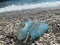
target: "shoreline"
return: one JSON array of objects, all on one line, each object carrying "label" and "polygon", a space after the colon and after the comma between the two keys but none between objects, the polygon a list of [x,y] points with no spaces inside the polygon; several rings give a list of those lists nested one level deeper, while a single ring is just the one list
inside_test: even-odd
[{"label": "shoreline", "polygon": [[6,16],[4,17],[9,16],[7,17],[12,16],[21,16],[30,15],[28,16],[36,14],[38,15],[38,13],[41,14],[39,13],[44,13],[45,12],[46,14],[46,11],[49,16],[48,12],[50,11],[51,14],[51,12],[58,13],[59,10],[60,12],[60,8],[45,8],[43,9],[39,8],[35,8],[33,9],[27,9],[23,10],[19,11],[21,10],[11,11],[0,13],[0,18],[2,15],[2,17]]},{"label": "shoreline", "polygon": [[34,12],[35,10],[35,12],[39,11],[50,10],[60,9],[60,6],[56,6],[58,7],[49,7],[51,8],[47,7],[43,8],[40,7],[28,9],[16,10],[3,12],[0,12],[0,14],[7,13],[19,12],[25,12],[30,11]]},{"label": "shoreline", "polygon": [[[27,9],[19,11],[18,10],[14,11],[4,12],[5,13],[0,13],[0,20],[4,20],[10,22],[12,21],[10,20],[16,20],[29,18],[27,19],[36,19],[34,18],[44,20],[44,18],[47,19],[48,18],[49,20],[50,17],[59,19],[60,21],[60,8],[48,8],[50,9],[45,8],[43,9],[39,8],[35,8],[33,9]],[[52,20],[53,20],[53,19],[52,18]]]}]

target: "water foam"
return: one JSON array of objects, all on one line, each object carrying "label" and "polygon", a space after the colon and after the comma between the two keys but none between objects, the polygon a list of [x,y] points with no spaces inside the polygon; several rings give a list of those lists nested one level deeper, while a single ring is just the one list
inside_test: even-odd
[{"label": "water foam", "polygon": [[5,7],[4,8],[0,8],[0,13],[3,12],[12,11],[16,10],[29,9],[40,7],[41,8],[47,8],[52,7],[56,7],[60,5],[60,2],[58,1],[54,2],[47,2],[43,3],[31,4],[27,5],[29,4],[19,5],[15,5],[11,4],[13,5]]}]

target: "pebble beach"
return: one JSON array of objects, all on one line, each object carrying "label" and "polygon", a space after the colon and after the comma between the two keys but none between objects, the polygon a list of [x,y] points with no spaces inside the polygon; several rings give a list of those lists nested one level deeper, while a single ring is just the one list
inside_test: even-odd
[{"label": "pebble beach", "polygon": [[[0,14],[0,45],[60,45],[60,9],[43,9],[38,8],[34,9],[28,9],[20,11],[16,10],[17,11],[12,11],[1,13]],[[21,22],[22,21],[24,20],[22,19],[29,20],[29,19],[35,22],[37,20],[41,21],[49,25],[49,28],[47,32],[42,35],[39,39],[30,41],[29,39],[26,43],[23,43],[23,41],[19,41],[16,37],[16,30],[19,26],[19,25]]]}]

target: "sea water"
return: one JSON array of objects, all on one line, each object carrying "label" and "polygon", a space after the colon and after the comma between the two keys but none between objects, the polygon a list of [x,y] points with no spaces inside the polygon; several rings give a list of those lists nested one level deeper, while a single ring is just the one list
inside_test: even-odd
[{"label": "sea water", "polygon": [[60,0],[10,0],[6,1],[0,2],[0,13],[3,12],[9,11],[20,10],[26,9],[39,8],[37,7],[44,8],[51,8],[49,7],[53,8],[51,7],[56,7],[60,6]]}]

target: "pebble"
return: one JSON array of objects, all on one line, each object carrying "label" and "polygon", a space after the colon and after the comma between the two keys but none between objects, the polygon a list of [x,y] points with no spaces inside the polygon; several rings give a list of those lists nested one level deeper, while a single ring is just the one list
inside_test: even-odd
[{"label": "pebble", "polygon": [[0,41],[0,45],[3,45],[7,43],[3,41]]},{"label": "pebble", "polygon": [[33,42],[32,45],[35,45]]},{"label": "pebble", "polygon": [[0,35],[0,39],[3,38],[3,35]]},{"label": "pebble", "polygon": [[5,45],[2,43],[0,43],[0,45]]},{"label": "pebble", "polygon": [[9,44],[11,45],[15,45],[15,42],[11,43],[13,44]]},{"label": "pebble", "polygon": [[37,40],[36,42],[35,40],[35,45],[40,45]]},{"label": "pebble", "polygon": [[58,43],[54,44],[50,44],[53,45],[60,45],[60,44],[56,44]]}]

